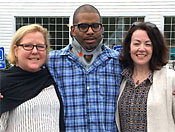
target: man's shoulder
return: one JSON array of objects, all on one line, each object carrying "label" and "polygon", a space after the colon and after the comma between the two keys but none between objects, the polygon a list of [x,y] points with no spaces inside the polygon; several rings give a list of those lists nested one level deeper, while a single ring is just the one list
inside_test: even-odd
[{"label": "man's shoulder", "polygon": [[104,45],[104,52],[109,56],[113,58],[118,58],[119,54],[119,52],[115,50],[111,49],[108,47]]},{"label": "man's shoulder", "polygon": [[68,54],[68,50],[69,52],[68,48],[70,47],[66,46],[65,48],[58,50],[56,50],[50,51],[49,56],[49,58],[59,58],[64,55]]},{"label": "man's shoulder", "polygon": [[63,49],[59,50],[50,51],[49,56],[51,58],[57,56],[57,57],[60,56],[63,51],[61,50]]}]

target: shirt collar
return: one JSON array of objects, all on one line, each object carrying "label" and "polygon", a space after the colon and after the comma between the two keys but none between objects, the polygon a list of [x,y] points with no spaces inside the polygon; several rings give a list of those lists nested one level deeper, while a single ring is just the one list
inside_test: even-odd
[{"label": "shirt collar", "polygon": [[[133,72],[131,68],[128,67],[124,69],[121,73],[122,76],[127,79],[132,78],[132,76]],[[149,80],[152,85],[153,82],[153,72],[152,72],[147,79]]]}]

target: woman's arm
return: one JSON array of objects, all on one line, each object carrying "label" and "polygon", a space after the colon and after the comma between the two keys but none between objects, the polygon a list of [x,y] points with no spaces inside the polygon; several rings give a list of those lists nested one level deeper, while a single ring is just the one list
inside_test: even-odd
[{"label": "woman's arm", "polygon": [[172,86],[173,92],[172,100],[173,98],[172,104],[173,102],[172,106],[173,104],[172,108],[173,108],[172,114],[173,112],[174,123],[175,121],[175,77],[174,75],[172,80],[173,82]]}]

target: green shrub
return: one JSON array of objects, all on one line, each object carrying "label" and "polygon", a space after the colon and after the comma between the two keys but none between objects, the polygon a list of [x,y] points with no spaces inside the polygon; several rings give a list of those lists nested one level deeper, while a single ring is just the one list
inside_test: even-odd
[{"label": "green shrub", "polygon": [[7,69],[11,67],[12,66],[10,62],[8,61],[7,56],[5,53],[5,62],[6,68],[4,69]]}]

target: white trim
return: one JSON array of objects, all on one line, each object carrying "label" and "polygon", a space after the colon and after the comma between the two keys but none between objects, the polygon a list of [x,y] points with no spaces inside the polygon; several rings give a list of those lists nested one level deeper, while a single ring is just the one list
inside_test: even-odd
[{"label": "white trim", "polygon": [[162,28],[163,33],[164,31],[164,18],[167,17],[175,17],[175,14],[173,13],[167,13],[169,14],[165,13],[167,14],[164,13],[162,14],[161,15],[161,24],[163,25]]},{"label": "white trim", "polygon": [[110,17],[110,16],[119,17],[127,17],[128,15],[128,17],[132,16],[136,17],[136,16],[140,17],[141,16],[145,16],[145,17],[149,14],[145,13],[134,13],[130,14],[126,13],[109,13],[111,14],[107,13],[101,13],[101,17],[107,17],[105,16]]},{"label": "white trim", "polygon": [[25,13],[22,13],[18,14],[13,14],[13,16],[19,16],[24,17],[22,16],[26,17],[24,16],[31,17],[40,17],[38,16],[47,17],[58,17],[62,16],[60,17],[65,16],[63,17],[67,16],[66,17],[68,16],[69,18],[71,14],[65,13],[52,13],[50,14],[51,13],[47,14],[43,13],[45,14],[39,13],[38,14],[32,13],[27,13],[23,14]]}]

